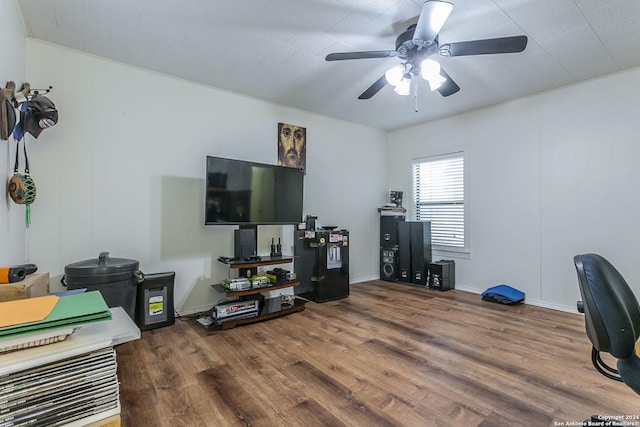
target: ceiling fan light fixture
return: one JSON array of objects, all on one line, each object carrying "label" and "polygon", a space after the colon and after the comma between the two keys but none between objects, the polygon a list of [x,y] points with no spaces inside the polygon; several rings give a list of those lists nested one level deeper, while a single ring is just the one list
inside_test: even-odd
[{"label": "ceiling fan light fixture", "polygon": [[424,80],[430,80],[436,76],[440,76],[440,72],[441,68],[440,64],[434,60],[428,58],[421,62],[420,69],[420,73]]},{"label": "ceiling fan light fixture", "polygon": [[[437,53],[439,57],[454,57],[478,55],[520,53],[524,51],[528,43],[528,37],[524,35],[501,37],[440,44],[440,33],[454,7],[451,0],[420,0],[422,7],[417,22],[411,25],[396,38],[395,50],[384,50],[331,53],[326,56],[326,61],[397,57],[405,62],[401,65],[395,66],[380,77],[360,95],[357,99],[369,99],[388,84],[399,94],[408,95],[411,90],[410,83],[414,76],[420,74],[428,83],[432,91],[438,90],[444,98],[459,92],[460,88],[452,78],[433,60],[422,61]],[[417,100],[418,85],[413,86]]]},{"label": "ceiling fan light fixture", "polygon": [[403,79],[406,72],[406,68],[404,64],[399,64],[389,69],[385,73],[385,77],[388,83],[394,87],[400,84]]},{"label": "ceiling fan light fixture", "polygon": [[399,83],[395,86],[394,90],[397,94],[405,96],[408,96],[410,93],[410,88],[411,80],[403,77]]},{"label": "ceiling fan light fixture", "polygon": [[431,91],[434,91],[438,89],[445,83],[447,79],[441,75],[439,74],[437,75],[432,77],[428,80],[429,86]]},{"label": "ceiling fan light fixture", "polygon": [[420,73],[423,78],[428,81],[429,85],[431,91],[435,91],[443,85],[446,80],[447,79],[440,74],[441,68],[439,63],[431,59],[427,58],[421,63],[420,68]]}]

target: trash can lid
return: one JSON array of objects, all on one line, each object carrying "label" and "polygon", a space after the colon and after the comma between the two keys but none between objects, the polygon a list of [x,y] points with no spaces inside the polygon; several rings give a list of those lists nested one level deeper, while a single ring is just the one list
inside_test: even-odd
[{"label": "trash can lid", "polygon": [[91,259],[78,262],[65,266],[65,274],[70,275],[81,275],[85,276],[104,275],[114,274],[126,272],[132,272],[138,270],[139,265],[139,261],[123,258],[112,258],[109,256],[109,252],[101,252],[98,258]]}]

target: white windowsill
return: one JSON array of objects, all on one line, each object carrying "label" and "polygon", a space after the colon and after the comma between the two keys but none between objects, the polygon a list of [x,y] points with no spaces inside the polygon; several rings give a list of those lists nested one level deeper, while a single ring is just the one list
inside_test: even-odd
[{"label": "white windowsill", "polygon": [[466,249],[460,248],[461,249],[456,248],[446,247],[436,245],[432,245],[432,254],[438,254],[438,256],[433,256],[434,259],[439,258],[445,259],[450,258],[469,259],[471,258],[470,251]]}]

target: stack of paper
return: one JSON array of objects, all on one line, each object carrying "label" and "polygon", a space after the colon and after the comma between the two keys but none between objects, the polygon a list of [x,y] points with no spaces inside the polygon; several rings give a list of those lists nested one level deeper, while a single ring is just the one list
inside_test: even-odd
[{"label": "stack of paper", "polygon": [[119,392],[115,351],[111,348],[106,348],[34,368],[7,375],[0,378],[0,427],[43,425],[49,426],[65,424],[96,414],[111,410],[119,411]]},{"label": "stack of paper", "polygon": [[65,338],[77,328],[83,324],[111,319],[111,313],[99,290],[61,297],[51,295],[42,297],[18,300],[0,303],[0,352],[35,346],[58,341]]}]

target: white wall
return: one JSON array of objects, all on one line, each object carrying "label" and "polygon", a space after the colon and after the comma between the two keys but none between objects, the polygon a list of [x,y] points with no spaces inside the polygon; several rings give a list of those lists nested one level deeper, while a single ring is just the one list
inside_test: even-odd
[{"label": "white wall", "polygon": [[[319,223],[351,229],[351,282],[378,277],[378,206],[387,201],[388,189],[403,190],[411,219],[411,160],[448,147],[465,146],[468,188],[470,256],[456,258],[457,288],[480,292],[493,284],[506,283],[526,292],[528,302],[572,311],[579,296],[572,258],[574,254],[591,251],[605,255],[622,271],[636,292],[640,293],[640,265],[634,260],[640,248],[636,219],[640,206],[636,193],[640,171],[634,164],[640,156],[638,109],[640,69],[398,131],[391,134],[171,78],[29,39],[26,45],[26,62],[19,24],[1,29],[13,42],[1,54],[0,70],[10,79],[21,80],[21,72],[35,87],[55,86],[51,96],[60,111],[60,123],[29,142],[31,169],[38,191],[26,244],[23,207],[12,205],[5,195],[5,207],[0,212],[1,261],[6,264],[31,261],[52,274],[53,288],[69,263],[95,257],[103,250],[115,256],[139,260],[143,272],[176,271],[176,306],[184,312],[208,308],[220,298],[208,285],[227,276],[227,268],[215,259],[232,253],[232,227],[203,227],[204,158],[206,154],[275,163],[277,122],[286,122],[308,127],[305,212],[319,215]],[[260,253],[267,253],[270,236],[292,237],[289,227],[261,227]],[[0,152],[7,176],[11,173],[14,149],[8,144]],[[2,3],[2,16],[16,14],[14,3]]]},{"label": "white wall", "polygon": [[[228,268],[215,260],[221,255],[231,256],[233,252],[233,226],[203,226],[204,167],[206,154],[275,164],[277,159],[277,122],[285,122],[307,127],[307,174],[305,180],[305,212],[318,215],[320,224],[341,226],[351,231],[351,282],[378,277],[377,207],[385,201],[387,184],[386,151],[387,133],[261,101],[146,71],[33,40],[27,40],[27,71],[32,84],[55,87],[50,95],[59,110],[59,123],[31,142],[31,170],[38,189],[37,201],[33,204],[30,236],[32,261],[51,273],[54,288],[66,264],[97,257],[101,251],[109,251],[111,256],[138,260],[144,272],[176,271],[175,303],[180,312],[190,312],[209,308],[221,298],[209,285],[228,276]],[[259,227],[259,253],[268,255],[271,236],[291,237],[293,227]]]},{"label": "white wall", "polygon": [[[411,159],[452,146],[464,146],[466,150],[467,193],[466,202],[469,207],[470,257],[445,256],[456,260],[456,287],[479,292],[495,284],[506,283],[525,292],[530,303],[573,311],[580,295],[572,256],[580,253],[595,252],[604,255],[621,271],[636,293],[640,295],[640,232],[638,226],[640,203],[638,192],[640,181],[640,145],[637,138],[640,133],[640,69],[622,73],[458,116],[394,132],[389,135],[389,164],[390,187],[411,194]],[[412,219],[411,200],[407,196],[408,217]]]},{"label": "white wall", "polygon": [[[2,47],[0,51],[0,86],[4,88],[8,81],[14,81],[19,90],[25,80],[26,72],[26,45],[21,18],[17,4],[13,1],[0,1],[0,20],[3,24],[0,28],[0,39],[2,39]],[[11,199],[6,191],[2,191],[2,199],[0,207],[0,255],[0,267],[27,262],[27,257],[25,217],[25,207],[16,205]],[[11,136],[8,141],[0,141],[0,167],[5,183],[13,174],[16,145]],[[24,158],[21,163],[24,168]]]}]

